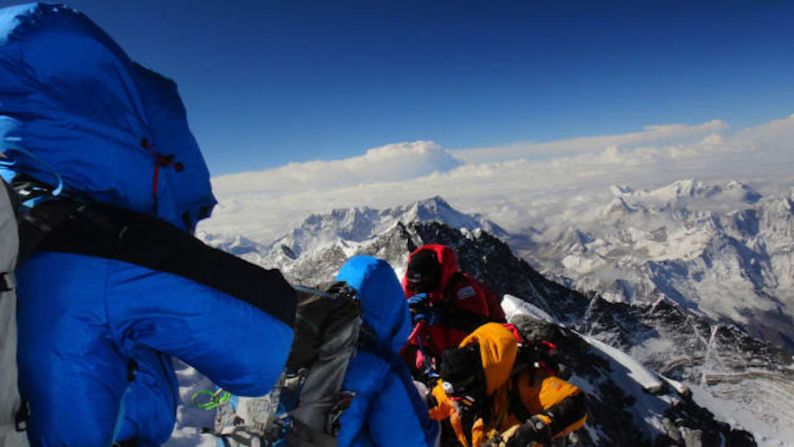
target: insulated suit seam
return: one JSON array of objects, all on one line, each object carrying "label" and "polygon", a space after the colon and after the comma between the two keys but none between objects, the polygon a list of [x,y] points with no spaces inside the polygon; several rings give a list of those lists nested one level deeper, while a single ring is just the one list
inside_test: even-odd
[{"label": "insulated suit seam", "polygon": [[108,292],[110,289],[110,260],[102,258],[95,258],[97,259],[101,259],[105,262],[102,263],[104,270],[104,279],[102,284],[103,288],[102,293],[102,302],[104,309],[105,325],[108,331],[112,332],[111,328],[112,326],[111,322],[111,318],[108,301]]}]

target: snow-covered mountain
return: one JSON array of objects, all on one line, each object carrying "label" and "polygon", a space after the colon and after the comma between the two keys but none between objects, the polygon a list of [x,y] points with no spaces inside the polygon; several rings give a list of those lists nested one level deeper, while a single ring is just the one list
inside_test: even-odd
[{"label": "snow-covered mountain", "polygon": [[[305,219],[301,225],[266,246],[238,236],[231,237],[208,234],[199,235],[207,243],[240,256],[249,261],[272,268],[278,268],[295,281],[323,278],[328,280],[348,257],[377,242],[381,235],[389,233],[401,223],[420,222],[441,222],[456,228],[471,230],[482,228],[502,237],[508,235],[502,228],[478,215],[467,215],[456,210],[440,197],[436,196],[410,205],[381,210],[366,208],[337,209],[324,214],[314,214]],[[403,263],[407,253],[402,253]]]},{"label": "snow-covered mountain", "polygon": [[[514,253],[505,240],[525,248],[538,242],[524,238],[515,238],[479,216],[466,216],[456,211],[439,197],[409,206],[381,211],[366,209],[339,210],[323,215],[312,216],[291,233],[266,246],[204,235],[205,239],[227,249],[244,251],[244,256],[267,267],[280,267],[292,281],[310,283],[331,278],[348,256],[359,252],[386,258],[399,272],[403,269],[408,252],[420,244],[433,242],[448,244],[457,250],[462,268],[480,278],[497,293],[518,297],[551,319],[589,338],[588,345],[610,358],[613,366],[579,382],[596,400],[589,438],[598,444],[644,445],[654,439],[666,446],[679,444],[674,435],[695,428],[715,436],[730,437],[730,427],[715,421],[720,420],[751,431],[762,445],[794,445],[794,433],[786,421],[794,419],[794,372],[791,356],[755,338],[728,322],[718,323],[666,297],[651,302],[607,299],[596,293],[585,295],[544,277]],[[658,389],[636,384],[625,364],[599,342],[626,352],[645,367],[664,373],[671,381],[660,379],[665,385]],[[571,246],[586,247],[596,239],[584,232],[569,232]],[[694,183],[687,194],[683,183],[679,197],[702,197]],[[687,415],[700,415],[693,419],[678,415],[670,419],[669,409],[682,407]],[[629,444],[629,433],[642,433],[643,438]],[[646,398],[647,392],[663,393],[667,398]],[[735,183],[730,193],[750,189]],[[670,392],[681,382],[689,391]],[[764,200],[759,198],[744,201],[750,206]],[[479,227],[488,227],[498,234],[498,238]],[[627,188],[621,188],[620,194],[634,194]],[[639,208],[626,199],[626,208]],[[636,387],[647,391],[637,398]],[[618,396],[624,404],[611,400],[611,396]]]},{"label": "snow-covered mountain", "polygon": [[665,297],[717,321],[736,322],[755,335],[794,350],[794,223],[794,202],[791,195],[764,197],[749,185],[734,181],[724,184],[712,184],[686,179],[658,189],[636,191],[628,186],[612,186],[610,201],[593,204],[571,219],[541,228],[533,227],[531,248],[520,253],[551,276],[569,278],[568,284],[580,291],[595,290],[609,301],[628,302],[639,300],[650,302]]}]

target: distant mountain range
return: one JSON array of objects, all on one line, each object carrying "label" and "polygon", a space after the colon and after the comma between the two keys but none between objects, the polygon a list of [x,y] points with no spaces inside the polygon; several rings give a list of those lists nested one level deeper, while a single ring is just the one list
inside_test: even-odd
[{"label": "distant mountain range", "polygon": [[547,273],[579,291],[596,291],[612,302],[653,302],[663,297],[714,320],[737,323],[754,335],[794,351],[794,203],[792,196],[764,197],[748,185],[737,182],[716,185],[686,179],[658,189],[636,191],[627,186],[612,186],[612,200],[594,204],[568,225],[534,230],[531,245],[520,248],[520,254]]}]

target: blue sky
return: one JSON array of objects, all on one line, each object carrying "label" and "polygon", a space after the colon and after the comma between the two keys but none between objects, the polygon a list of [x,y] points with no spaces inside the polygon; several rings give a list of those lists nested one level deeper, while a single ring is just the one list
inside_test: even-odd
[{"label": "blue sky", "polygon": [[366,148],[404,141],[431,140],[449,149],[637,131],[650,124],[700,123],[719,118],[738,128],[794,113],[794,3],[780,0],[703,2],[395,1],[298,1],[74,0],[66,3],[88,14],[139,61],[178,81],[192,126],[214,175],[273,167],[313,159],[338,159],[362,153]]}]

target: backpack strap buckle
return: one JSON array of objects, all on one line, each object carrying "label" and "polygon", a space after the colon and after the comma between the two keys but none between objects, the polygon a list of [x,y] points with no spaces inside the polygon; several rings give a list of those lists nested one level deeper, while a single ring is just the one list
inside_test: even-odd
[{"label": "backpack strap buckle", "polygon": [[336,402],[329,412],[327,421],[326,432],[334,436],[338,436],[341,426],[339,421],[343,413],[351,406],[352,402],[356,395],[356,393],[352,391],[341,391],[337,396]]},{"label": "backpack strap buckle", "polygon": [[263,429],[264,436],[263,437],[267,443],[264,445],[276,445],[278,441],[284,439],[287,434],[293,425],[293,421],[288,414],[278,416],[268,423]]},{"label": "backpack strap buckle", "polygon": [[15,289],[17,285],[16,280],[15,274],[12,272],[4,272],[0,274],[0,292],[5,292],[10,291]]},{"label": "backpack strap buckle", "polygon": [[27,430],[27,422],[29,418],[30,414],[29,406],[27,401],[23,400],[18,411],[15,414],[14,426],[17,432],[23,432]]}]

